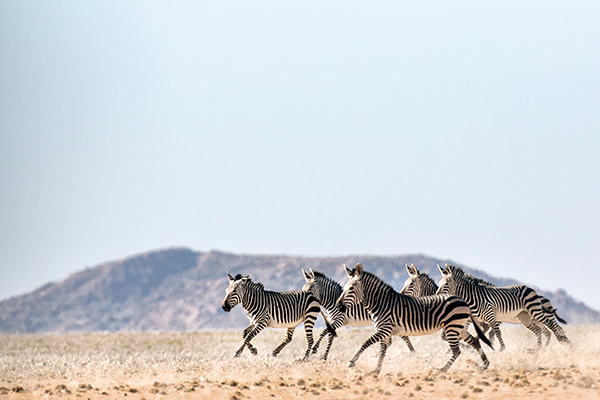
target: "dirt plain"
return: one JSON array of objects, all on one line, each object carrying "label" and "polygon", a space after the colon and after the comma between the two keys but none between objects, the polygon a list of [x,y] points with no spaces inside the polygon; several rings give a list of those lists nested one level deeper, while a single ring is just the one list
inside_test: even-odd
[{"label": "dirt plain", "polygon": [[368,398],[385,399],[400,398],[423,399],[496,399],[518,398],[561,399],[600,399],[600,327],[564,327],[574,346],[561,345],[553,338],[548,347],[536,350],[534,336],[522,326],[502,325],[507,349],[504,353],[486,349],[491,365],[487,371],[479,371],[480,359],[476,353],[465,347],[461,356],[446,374],[438,371],[449,358],[449,348],[437,334],[412,338],[417,353],[409,353],[404,343],[396,338],[388,351],[381,374],[375,378],[368,374],[376,365],[378,346],[373,346],[362,355],[355,368],[349,369],[346,364],[373,329],[341,329],[327,361],[320,361],[321,351],[307,362],[297,361],[304,353],[306,341],[302,327],[298,328],[293,341],[276,359],[268,355],[279,344],[285,334],[284,330],[272,329],[262,332],[253,342],[260,354],[253,356],[246,350],[240,358],[232,358],[232,354],[241,344],[241,331],[213,331],[157,333],[109,333],[50,335],[20,335],[0,336],[0,399],[168,399],[224,399],[231,400],[277,398],[353,399]]}]

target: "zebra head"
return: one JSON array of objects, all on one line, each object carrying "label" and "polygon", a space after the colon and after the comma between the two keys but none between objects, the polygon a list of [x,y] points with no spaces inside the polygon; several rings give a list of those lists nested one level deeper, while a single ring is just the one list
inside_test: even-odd
[{"label": "zebra head", "polygon": [[402,289],[399,293],[410,296],[413,296],[417,288],[419,281],[419,272],[414,265],[408,266],[406,263],[405,266],[409,275],[408,279],[406,280]]},{"label": "zebra head", "polygon": [[442,277],[439,283],[438,288],[435,294],[451,294],[455,293],[456,289],[456,284],[452,272],[453,268],[446,263],[444,268],[440,267],[438,263],[438,268],[442,276]]},{"label": "zebra head", "polygon": [[341,296],[337,299],[336,306],[340,312],[345,312],[347,308],[351,307],[362,302],[364,298],[364,294],[362,282],[361,280],[363,271],[363,266],[359,262],[352,270],[348,269],[344,263],[344,268],[348,276],[349,280],[344,287]]},{"label": "zebra head", "polygon": [[304,291],[309,291],[319,299],[320,286],[317,281],[314,272],[311,267],[307,273],[304,269],[302,269],[303,275],[306,281],[302,289]]},{"label": "zebra head", "polygon": [[241,301],[241,290],[245,283],[249,279],[248,276],[244,277],[239,273],[234,278],[228,273],[229,285],[226,291],[226,295],[223,301],[222,305],[222,309],[227,312],[228,312],[234,307]]}]

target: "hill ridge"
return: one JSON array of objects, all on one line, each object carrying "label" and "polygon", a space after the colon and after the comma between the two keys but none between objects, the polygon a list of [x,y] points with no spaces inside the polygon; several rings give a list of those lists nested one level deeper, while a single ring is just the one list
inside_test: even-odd
[{"label": "hill ridge", "polygon": [[[389,256],[367,255],[332,256],[325,257],[307,256],[238,254],[216,250],[200,253],[184,246],[155,250],[100,264],[74,273],[60,282],[46,284],[28,293],[0,301],[0,333],[6,334],[114,331],[158,331],[190,330],[246,327],[247,319],[242,308],[237,306],[231,313],[225,313],[220,309],[227,285],[226,271],[232,274],[241,273],[263,283],[266,289],[278,291],[300,289],[305,282],[300,269],[314,268],[343,284],[347,280],[341,264],[352,266],[359,261],[369,271],[381,277],[399,291],[407,276],[404,264],[414,263],[421,272],[425,272],[437,280],[437,264],[452,263],[462,268],[467,272],[500,286],[519,284],[515,279],[493,277],[482,271],[467,267],[451,260],[441,260],[421,254]],[[561,289],[551,292],[536,288],[539,293],[549,298],[562,316],[572,324],[600,324],[600,313],[574,298]]]}]

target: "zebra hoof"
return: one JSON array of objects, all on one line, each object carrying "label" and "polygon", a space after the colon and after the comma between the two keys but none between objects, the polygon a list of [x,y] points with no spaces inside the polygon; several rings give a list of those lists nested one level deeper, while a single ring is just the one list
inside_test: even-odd
[{"label": "zebra hoof", "polygon": [[250,349],[251,354],[255,356],[256,356],[258,352],[256,348],[251,348],[253,349]]},{"label": "zebra hoof", "polygon": [[274,351],[275,352],[272,352],[271,356],[273,357],[277,357],[279,353]]},{"label": "zebra hoof", "polygon": [[350,361],[348,364],[349,369],[350,368],[354,368],[356,364],[355,363],[354,361]]},{"label": "zebra hoof", "polygon": [[318,350],[318,348],[314,348],[311,350],[311,354],[316,354]]},{"label": "zebra hoof", "polygon": [[241,357],[240,356],[241,353],[239,352],[235,352],[233,356],[235,358]]}]

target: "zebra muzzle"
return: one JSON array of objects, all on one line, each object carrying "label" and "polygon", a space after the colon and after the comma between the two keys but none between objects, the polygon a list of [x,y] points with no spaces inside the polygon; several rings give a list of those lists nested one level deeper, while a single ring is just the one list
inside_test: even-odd
[{"label": "zebra muzzle", "polygon": [[228,303],[224,302],[222,305],[222,309],[226,312],[228,312],[232,309],[231,308]]}]

